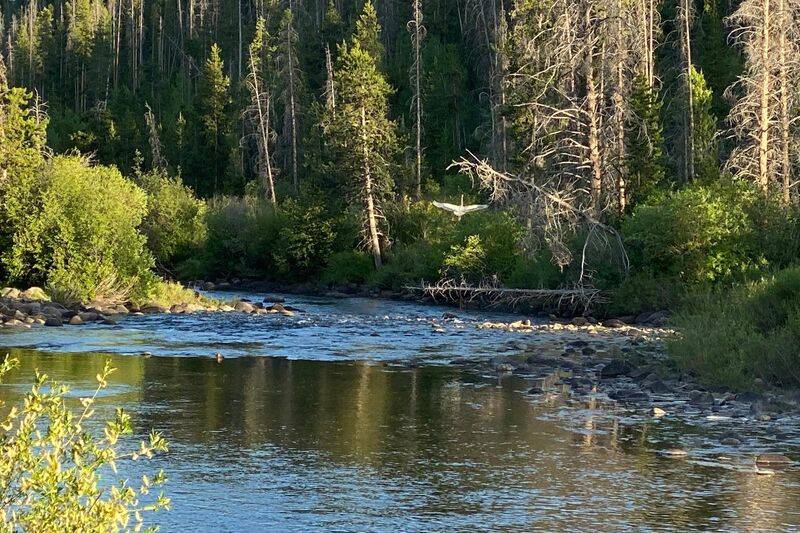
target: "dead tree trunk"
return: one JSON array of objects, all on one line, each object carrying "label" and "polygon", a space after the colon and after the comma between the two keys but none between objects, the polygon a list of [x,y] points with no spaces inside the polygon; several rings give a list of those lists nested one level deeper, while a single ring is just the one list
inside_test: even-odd
[{"label": "dead tree trunk", "polygon": [[361,127],[362,152],[363,158],[363,179],[364,195],[366,207],[370,247],[375,267],[382,268],[382,262],[379,231],[378,230],[378,216],[373,193],[372,175],[371,174],[368,142],[366,114],[365,108],[362,106],[360,123]]},{"label": "dead tree trunk", "polygon": [[695,142],[694,99],[692,74],[693,70],[692,63],[691,40],[691,0],[681,0],[681,6],[679,11],[682,63],[683,63],[686,103],[684,113],[684,178],[687,183],[693,181],[695,176]]},{"label": "dead tree trunk", "polygon": [[782,200],[787,205],[791,198],[792,167],[790,157],[790,131],[792,119],[790,115],[789,104],[789,95],[790,89],[789,84],[787,44],[787,32],[792,21],[787,9],[787,0],[779,0],[779,40],[778,44],[779,52],[779,85],[780,115],[779,119],[780,125],[781,143],[780,147],[781,153],[780,157]]},{"label": "dead tree trunk", "polygon": [[415,154],[416,158],[415,165],[414,196],[419,199],[422,195],[422,141],[421,137],[422,119],[421,88],[421,42],[425,35],[425,29],[422,22],[421,0],[414,0],[413,7],[413,18],[408,24],[408,29],[411,34],[413,60],[411,70],[411,82],[414,91],[412,105],[414,116]]}]

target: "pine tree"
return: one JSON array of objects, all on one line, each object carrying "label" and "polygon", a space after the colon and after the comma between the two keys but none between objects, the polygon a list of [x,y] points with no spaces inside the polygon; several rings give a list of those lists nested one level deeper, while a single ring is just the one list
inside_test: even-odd
[{"label": "pine tree", "polygon": [[649,85],[649,81],[645,74],[636,78],[634,82],[630,105],[632,112],[626,125],[630,134],[627,138],[626,151],[626,161],[628,200],[628,210],[639,202],[645,200],[663,183],[665,176],[664,145],[663,128],[661,122],[661,104],[657,94]]},{"label": "pine tree", "polygon": [[280,83],[280,97],[283,108],[283,125],[281,135],[284,157],[284,167],[292,177],[292,182],[295,193],[299,192],[299,148],[301,142],[299,138],[301,127],[300,121],[301,107],[301,100],[303,92],[303,77],[299,66],[298,37],[294,24],[294,17],[290,9],[284,11],[280,25],[278,41],[278,64]]},{"label": "pine tree", "polygon": [[221,58],[221,50],[217,44],[213,44],[203,69],[203,75],[200,93],[200,102],[202,130],[204,139],[210,149],[207,150],[208,170],[214,180],[210,191],[206,189],[206,193],[216,194],[220,190],[219,186],[224,177],[229,161],[231,146],[230,138],[232,127],[230,116],[230,107],[232,100],[229,92],[230,86],[230,80],[224,73],[224,64]]},{"label": "pine tree", "polygon": [[349,42],[339,46],[335,79],[337,99],[336,113],[327,109],[323,118],[326,143],[329,151],[328,166],[322,170],[336,173],[341,185],[361,211],[366,247],[372,254],[376,268],[382,267],[382,242],[384,231],[381,213],[381,205],[393,188],[391,175],[396,165],[399,146],[395,123],[389,118],[388,99],[391,89],[380,69],[375,43],[379,42],[379,27],[376,22],[374,8],[368,3],[357,25],[357,30]]},{"label": "pine tree", "polygon": [[257,171],[263,188],[272,204],[277,201],[274,181],[271,146],[274,134],[271,124],[273,80],[271,76],[271,70],[267,62],[274,54],[275,48],[271,43],[271,36],[267,33],[265,20],[262,16],[257,22],[255,34],[249,47],[248,72],[246,83],[250,96],[250,104],[245,113],[246,118],[253,130],[258,152]]}]

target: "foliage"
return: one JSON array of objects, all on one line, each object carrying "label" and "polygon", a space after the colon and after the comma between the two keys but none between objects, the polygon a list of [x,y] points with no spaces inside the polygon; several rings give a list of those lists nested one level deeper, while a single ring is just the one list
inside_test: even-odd
[{"label": "foliage", "polygon": [[748,184],[733,181],[718,183],[707,186],[696,184],[673,193],[669,193],[647,205],[640,205],[623,224],[623,233],[626,237],[635,269],[650,272],[657,276],[673,277],[689,284],[697,284],[738,278],[760,264],[753,240],[753,225],[744,208],[745,203],[755,194]]},{"label": "foliage", "polygon": [[3,261],[13,281],[24,284],[47,284],[55,293],[66,293],[80,301],[123,298],[138,284],[152,265],[152,258],[145,248],[145,238],[136,230],[146,213],[146,195],[140,188],[123,178],[115,168],[91,165],[86,159],[73,156],[59,156],[49,162],[40,180],[34,184],[32,194],[37,200],[13,221],[13,243],[3,256]]},{"label": "foliage", "polygon": [[753,387],[756,377],[773,386],[800,386],[800,357],[797,346],[800,341],[800,269],[793,268],[728,291],[704,294],[696,298],[673,320],[680,334],[668,344],[669,353],[686,368],[711,384],[728,386],[739,389]]},{"label": "foliage", "polygon": [[475,283],[480,281],[486,274],[486,262],[487,254],[482,244],[480,236],[470,235],[466,239],[462,244],[453,245],[448,253],[444,258],[441,271],[442,277],[460,279]]},{"label": "foliage", "polygon": [[[142,476],[141,481],[133,485],[126,480],[114,480],[118,463],[152,457],[156,452],[167,452],[167,443],[160,434],[154,432],[132,452],[120,451],[121,439],[133,432],[130,416],[121,410],[105,424],[101,436],[94,435],[89,429],[93,424],[96,398],[108,385],[107,380],[114,370],[106,363],[105,369],[97,375],[98,385],[91,396],[82,398],[77,412],[71,405],[69,388],[37,372],[34,386],[19,405],[12,406],[2,423],[2,452],[0,456],[0,509],[1,531],[35,531],[43,533],[69,531],[116,531],[122,529],[138,529],[143,525],[145,516],[157,510],[169,508],[169,501],[162,492],[154,496],[150,493],[167,481],[162,470],[153,476]],[[16,362],[7,358],[0,368],[0,379],[6,376]]]},{"label": "foliage", "polygon": [[47,121],[40,116],[35,108],[29,104],[31,95],[22,89],[9,89],[0,83],[0,279],[9,277],[8,266],[5,256],[6,252],[12,245],[17,222],[29,212],[37,201],[35,190],[36,175],[44,164],[43,154]]},{"label": "foliage", "polygon": [[274,263],[281,273],[294,278],[307,276],[320,270],[332,252],[332,245],[336,237],[332,220],[327,215],[323,206],[314,203],[303,205],[292,199],[287,199],[280,207],[281,226],[277,236],[276,246],[272,253]]},{"label": "foliage", "polygon": [[374,270],[371,258],[366,253],[355,251],[340,251],[332,254],[328,260],[325,268],[321,274],[320,279],[327,284],[364,284],[368,281]]},{"label": "foliage", "polygon": [[157,262],[168,269],[186,259],[200,249],[206,237],[205,215],[206,205],[204,201],[195,197],[191,189],[185,186],[179,178],[169,176],[163,171],[153,171],[145,174],[139,174],[136,179],[137,184],[147,193],[147,213],[142,222],[140,229],[147,239],[147,245]]}]

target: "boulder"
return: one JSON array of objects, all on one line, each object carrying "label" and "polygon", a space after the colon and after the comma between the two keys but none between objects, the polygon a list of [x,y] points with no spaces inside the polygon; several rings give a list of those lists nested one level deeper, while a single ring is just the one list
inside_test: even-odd
[{"label": "boulder", "polygon": [[615,359],[603,367],[600,372],[601,378],[614,378],[627,375],[633,370],[633,366],[628,361],[621,359]]},{"label": "boulder", "polygon": [[69,325],[83,325],[85,322],[81,319],[80,315],[74,315],[68,320]]},{"label": "boulder", "polygon": [[705,391],[694,390],[689,393],[689,400],[690,404],[700,407],[708,407],[714,405],[715,401],[712,393]]},{"label": "boulder", "polygon": [[609,398],[624,403],[643,403],[648,402],[650,398],[645,392],[635,389],[622,389],[616,390],[608,394]]},{"label": "boulder", "polygon": [[444,312],[442,316],[443,321],[444,320],[452,320],[459,319],[457,315],[451,312]]},{"label": "boulder", "polygon": [[22,292],[20,296],[23,298],[30,300],[49,300],[49,297],[42,288],[33,286]]},{"label": "boulder", "polygon": [[235,304],[234,309],[237,311],[245,313],[252,313],[256,310],[255,306],[248,302],[240,301]]},{"label": "boulder", "polygon": [[615,329],[625,327],[626,325],[622,320],[618,319],[609,319],[602,322],[603,327]]},{"label": "boulder", "polygon": [[0,292],[0,297],[12,299],[16,299],[20,298],[21,292],[17,289],[10,287],[4,287]]},{"label": "boulder", "polygon": [[219,311],[224,312],[231,312],[235,310],[232,306],[225,304],[219,306]]},{"label": "boulder", "polygon": [[12,318],[20,321],[24,321],[27,317],[27,315],[23,312],[18,309],[13,312],[11,316]]},{"label": "boulder", "polygon": [[144,306],[140,311],[145,314],[163,314],[168,312],[167,308],[163,306],[155,304],[152,304]]},{"label": "boulder", "polygon": [[205,282],[202,286],[203,290],[210,291],[211,291],[215,290],[216,286],[213,282]]},{"label": "boulder", "polygon": [[8,320],[5,322],[5,326],[10,327],[19,327],[24,325],[24,322],[20,320],[11,318],[13,319]]},{"label": "boulder", "polygon": [[766,454],[761,454],[756,457],[756,464],[761,465],[789,465],[793,464],[793,461],[785,455],[770,453]]},{"label": "boulder", "polygon": [[100,320],[101,315],[95,312],[85,311],[87,312],[82,312],[77,315],[84,323],[97,321]]},{"label": "boulder", "polygon": [[123,305],[118,305],[114,307],[114,309],[116,314],[125,315],[129,314],[129,312],[128,308]]},{"label": "boulder", "polygon": [[293,317],[295,315],[294,311],[293,311],[285,309],[279,312],[283,316],[289,317]]},{"label": "boulder", "polygon": [[580,327],[586,326],[589,323],[587,318],[580,316],[578,317],[574,317],[571,322],[574,325]]},{"label": "boulder", "polygon": [[42,305],[37,302],[31,302],[29,303],[21,303],[16,305],[17,309],[28,315],[36,315],[42,313]]},{"label": "boulder", "polygon": [[60,319],[62,318],[55,317],[47,317],[44,323],[44,326],[49,327],[62,327],[64,322]]}]

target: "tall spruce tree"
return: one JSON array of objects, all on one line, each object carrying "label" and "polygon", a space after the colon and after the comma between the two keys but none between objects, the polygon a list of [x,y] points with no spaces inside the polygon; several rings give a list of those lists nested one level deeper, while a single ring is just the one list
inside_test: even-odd
[{"label": "tall spruce tree", "polygon": [[370,251],[376,268],[381,268],[385,227],[381,213],[382,204],[392,190],[392,172],[396,167],[399,145],[396,124],[389,118],[388,97],[392,91],[380,69],[379,27],[374,8],[368,2],[357,24],[357,30],[349,41],[339,46],[335,80],[337,99],[336,110],[327,108],[322,119],[329,158],[326,171],[333,172],[353,203],[360,212],[366,248]]},{"label": "tall spruce tree", "polygon": [[217,44],[213,44],[204,66],[200,98],[201,118],[203,138],[207,145],[206,155],[211,182],[201,191],[207,194],[215,194],[219,192],[230,159],[232,123],[230,116],[230,106],[232,102],[230,91],[230,78],[224,74],[224,64],[221,58],[221,50]]}]

